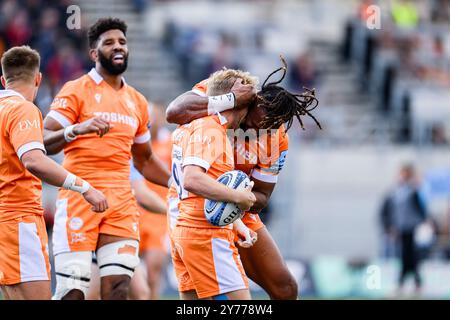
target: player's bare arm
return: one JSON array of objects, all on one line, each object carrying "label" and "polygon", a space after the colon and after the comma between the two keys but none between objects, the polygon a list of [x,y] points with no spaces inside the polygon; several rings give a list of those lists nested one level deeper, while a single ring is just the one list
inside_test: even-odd
[{"label": "player's bare arm", "polygon": [[169,182],[171,175],[165,164],[152,152],[151,146],[149,142],[138,144],[139,143],[132,144],[132,149],[133,163],[136,168],[144,177],[144,178],[153,183],[166,187],[168,187]]},{"label": "player's bare arm", "polygon": [[[58,187],[63,187],[67,184],[66,180],[71,174],[51,159],[45,156],[41,150],[35,149],[27,152],[22,155],[21,160],[27,170],[34,175],[43,181],[51,185]],[[108,207],[107,201],[104,195],[99,191],[87,184],[85,188],[88,190],[84,191],[80,190],[86,201],[93,205],[92,210],[96,212],[104,212]],[[81,179],[77,177],[74,177],[74,191],[83,188],[85,182]]]},{"label": "player's bare arm", "polygon": [[276,184],[274,183],[269,183],[261,181],[257,179],[253,179],[254,185],[252,191],[256,197],[256,201],[249,211],[254,212],[259,212],[268,205],[269,200],[274,189]]},{"label": "player's bare arm", "polygon": [[135,197],[139,205],[148,211],[155,213],[162,214],[166,214],[167,209],[165,201],[153,191],[148,188],[143,180],[135,180],[131,182],[132,188],[134,192]]},{"label": "player's bare arm", "polygon": [[[256,88],[251,84],[246,85],[242,84],[242,79],[237,79],[229,92],[233,94],[228,98],[227,94],[221,96],[213,97],[202,96],[192,91],[183,93],[170,103],[166,111],[166,119],[169,123],[184,124],[188,123],[196,119],[201,118],[214,113],[218,111],[222,111],[234,108],[239,108],[246,107],[253,102],[256,97]],[[229,104],[227,104],[227,99],[231,99]]]},{"label": "player's bare arm", "polygon": [[188,165],[183,168],[184,179],[183,186],[184,189],[204,198],[217,201],[236,203],[242,211],[246,211],[253,206],[256,199],[255,195],[251,191],[253,184],[250,185],[249,189],[243,190],[235,190],[227,187],[206,174],[204,168],[193,165]]},{"label": "player's bare arm", "polygon": [[107,133],[113,126],[111,124],[100,117],[94,117],[81,123],[64,128],[59,122],[50,117],[46,117],[44,120],[44,144],[48,154],[52,155],[60,152],[68,142],[75,140],[77,136],[91,133],[95,133],[101,137]]}]

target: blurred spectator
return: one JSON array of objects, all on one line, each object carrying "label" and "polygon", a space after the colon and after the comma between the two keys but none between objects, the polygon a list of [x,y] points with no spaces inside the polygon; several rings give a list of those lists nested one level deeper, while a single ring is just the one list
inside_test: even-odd
[{"label": "blurred spectator", "polygon": [[235,37],[231,34],[224,32],[220,33],[220,40],[218,45],[212,57],[211,62],[209,69],[207,73],[210,74],[224,67],[236,69],[239,69],[239,67],[235,60],[236,58],[235,49],[237,46],[237,41]]},{"label": "blurred spectator", "polygon": [[448,0],[434,0],[433,3],[431,15],[431,20],[436,23],[446,23],[446,24],[450,23],[450,1]]},{"label": "blurred spectator", "polygon": [[398,244],[401,252],[401,270],[398,281],[398,287],[400,292],[406,278],[411,273],[414,277],[416,292],[420,291],[422,284],[422,280],[419,270],[419,256],[418,249],[415,242],[415,234],[416,228],[424,222],[426,218],[426,214],[425,207],[420,198],[415,174],[415,170],[413,166],[409,164],[404,164],[400,170],[398,183],[389,193],[384,200],[380,214],[383,231],[387,240],[391,243]]},{"label": "blurred spectator", "polygon": [[433,145],[447,145],[448,143],[448,141],[446,135],[445,128],[440,124],[436,124],[432,126],[431,131],[431,141]]},{"label": "blurred spectator", "polygon": [[60,47],[57,49],[57,53],[49,61],[45,70],[48,77],[53,88],[54,87],[59,87],[63,84],[75,78],[80,76],[84,73],[82,61],[78,55],[78,53],[73,46],[68,43],[61,43]]},{"label": "blurred spectator", "polygon": [[311,51],[306,51],[298,56],[295,60],[293,65],[291,69],[290,78],[292,88],[298,91],[302,91],[303,87],[309,88],[313,88],[316,82],[316,78],[318,74]]},{"label": "blurred spectator", "polygon": [[0,56],[8,47],[26,44],[39,51],[41,58],[41,69],[43,73],[43,82],[36,98],[36,103],[44,115],[48,112],[48,107],[55,92],[60,89],[61,84],[73,79],[87,71],[91,64],[86,54],[86,33],[84,29],[68,30],[65,17],[67,8],[73,2],[69,0],[52,1],[34,0],[7,0],[0,2]]},{"label": "blurred spectator", "polygon": [[21,11],[16,12],[8,25],[6,26],[5,31],[6,36],[9,40],[10,46],[17,46],[28,42],[31,38],[32,32],[29,22],[29,17],[27,11],[23,9],[19,10]]}]

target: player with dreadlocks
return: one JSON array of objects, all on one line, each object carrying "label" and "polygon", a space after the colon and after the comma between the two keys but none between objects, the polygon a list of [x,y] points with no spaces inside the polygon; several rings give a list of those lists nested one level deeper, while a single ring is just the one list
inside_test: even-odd
[{"label": "player with dreadlocks", "polygon": [[[246,274],[266,291],[272,299],[296,299],[298,295],[298,287],[296,281],[288,269],[277,246],[258,214],[267,204],[277,182],[278,175],[284,164],[288,148],[288,136],[286,132],[293,124],[294,117],[298,119],[302,128],[304,128],[301,116],[310,116],[320,128],[320,124],[310,112],[319,105],[314,90],[307,89],[301,94],[294,94],[279,85],[286,75],[287,69],[286,62],[281,58],[283,66],[270,74],[263,83],[261,90],[257,92],[254,87],[242,83],[241,79],[237,78],[231,88],[229,93],[221,96],[206,96],[208,79],[197,84],[192,90],[181,95],[171,102],[166,112],[168,122],[180,124],[188,123],[194,119],[202,117],[229,109],[246,107],[250,105],[248,114],[242,126],[244,130],[275,129],[268,134],[269,140],[278,143],[277,153],[269,154],[262,152],[259,144],[253,150],[251,143],[235,143],[235,169],[245,171],[254,182],[253,192],[257,200],[252,208],[245,215],[242,220],[248,227],[257,233],[257,241],[249,248],[239,247],[239,252]],[[269,82],[272,76],[282,71],[282,77],[277,81]],[[235,99],[238,95],[241,100]]]},{"label": "player with dreadlocks", "polygon": [[[320,129],[321,127],[320,123],[317,120],[310,112],[318,106],[318,101],[315,95],[315,90],[305,88],[305,92],[298,94],[291,93],[277,84],[281,83],[285,76],[287,71],[287,65],[284,59],[281,57],[284,66],[272,72],[266,79],[262,86],[261,90],[258,94],[259,101],[257,107],[263,108],[266,112],[265,116],[259,125],[260,128],[271,129],[279,129],[283,124],[287,123],[286,130],[287,132],[292,125],[295,116],[297,118],[303,130],[304,128],[303,122],[300,116],[307,115],[313,119]],[[278,81],[267,83],[271,76],[280,71],[283,71],[283,75]]]}]

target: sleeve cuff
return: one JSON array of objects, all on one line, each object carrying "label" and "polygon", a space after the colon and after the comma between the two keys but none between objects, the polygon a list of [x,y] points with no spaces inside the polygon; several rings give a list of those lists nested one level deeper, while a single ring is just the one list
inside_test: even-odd
[{"label": "sleeve cuff", "polygon": [[63,115],[60,113],[54,110],[51,110],[47,115],[47,117],[51,117],[52,118],[62,125],[64,128],[69,126],[72,125],[72,122]]},{"label": "sleeve cuff", "polygon": [[204,92],[200,90],[194,88],[194,89],[191,90],[192,92],[200,96],[205,97],[208,95]]},{"label": "sleeve cuff", "polygon": [[46,151],[44,146],[42,143],[35,141],[31,142],[30,142],[23,145],[18,149],[16,153],[20,160],[23,155],[23,154],[31,150],[37,149],[42,150],[46,155]]},{"label": "sleeve cuff", "polygon": [[147,132],[139,136],[135,137],[134,142],[134,143],[141,144],[145,143],[149,141],[150,141],[151,136],[149,131],[147,131]]},{"label": "sleeve cuff", "polygon": [[251,176],[254,178],[263,182],[270,183],[277,183],[278,177],[278,175],[265,174],[256,169],[255,168],[252,172]]},{"label": "sleeve cuff", "polygon": [[202,159],[195,157],[186,157],[183,162],[182,167],[184,167],[188,165],[194,165],[199,166],[203,168],[207,171],[209,170],[210,166],[210,164],[206,161]]}]

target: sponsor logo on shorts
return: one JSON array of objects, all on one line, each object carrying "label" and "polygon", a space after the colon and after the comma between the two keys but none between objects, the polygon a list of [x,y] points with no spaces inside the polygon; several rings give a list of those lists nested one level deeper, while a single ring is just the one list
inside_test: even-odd
[{"label": "sponsor logo on shorts", "polygon": [[71,242],[72,244],[86,241],[86,237],[84,233],[78,233],[72,232],[71,235]]},{"label": "sponsor logo on shorts", "polygon": [[69,225],[70,229],[74,230],[74,231],[78,230],[82,227],[84,223],[82,219],[78,217],[75,217],[70,220]]},{"label": "sponsor logo on shorts", "polygon": [[133,246],[129,245],[124,245],[123,247],[119,248],[117,253],[120,254],[126,254],[135,255],[137,248]]},{"label": "sponsor logo on shorts", "polygon": [[190,279],[188,274],[183,274],[179,276],[178,279],[180,284],[184,284],[188,282],[189,280]]}]

